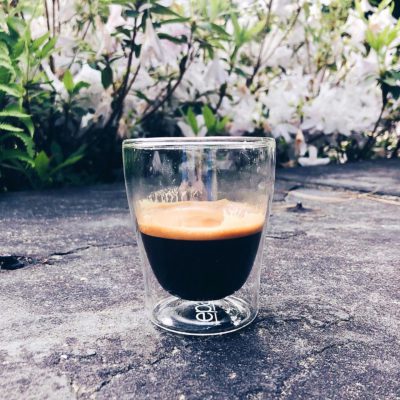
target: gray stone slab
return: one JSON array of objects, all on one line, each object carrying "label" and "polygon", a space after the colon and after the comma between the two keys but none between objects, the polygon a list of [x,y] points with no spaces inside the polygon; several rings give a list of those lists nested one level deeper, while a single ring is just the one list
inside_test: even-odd
[{"label": "gray stone slab", "polygon": [[279,179],[301,184],[311,184],[334,187],[342,189],[354,190],[364,192],[372,192],[378,194],[400,196],[400,160],[377,160],[368,162],[350,163],[343,165],[333,165],[313,167],[301,167],[289,169],[281,169],[276,172]]},{"label": "gray stone slab", "polygon": [[[335,399],[400,399],[400,278],[399,269],[400,199],[365,195],[326,188],[297,187],[291,182],[281,180],[266,239],[260,312],[254,324],[235,334],[208,338],[183,337],[160,331],[148,322],[143,311],[143,286],[136,244],[131,229],[123,185],[116,185],[35,193],[16,193],[0,197],[0,255],[17,254],[24,268],[0,272],[0,398],[9,399],[266,399],[326,398]],[[294,207],[301,201],[302,209]]]}]

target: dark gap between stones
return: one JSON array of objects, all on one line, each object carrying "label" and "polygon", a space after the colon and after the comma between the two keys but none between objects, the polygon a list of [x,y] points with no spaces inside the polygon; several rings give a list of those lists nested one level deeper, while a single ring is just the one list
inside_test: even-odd
[{"label": "dark gap between stones", "polygon": [[14,255],[0,255],[0,270],[11,270],[9,271],[17,270],[36,263],[38,261],[30,257]]}]

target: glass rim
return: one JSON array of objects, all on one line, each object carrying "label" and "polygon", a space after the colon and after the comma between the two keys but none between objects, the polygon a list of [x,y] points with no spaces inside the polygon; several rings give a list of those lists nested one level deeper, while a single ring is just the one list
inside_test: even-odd
[{"label": "glass rim", "polygon": [[235,149],[251,149],[258,148],[275,147],[275,139],[270,137],[251,137],[241,136],[237,137],[227,136],[214,136],[212,137],[165,137],[149,138],[127,139],[123,140],[123,149],[127,149],[131,148],[136,149],[145,149],[149,150],[164,149],[206,148]]}]

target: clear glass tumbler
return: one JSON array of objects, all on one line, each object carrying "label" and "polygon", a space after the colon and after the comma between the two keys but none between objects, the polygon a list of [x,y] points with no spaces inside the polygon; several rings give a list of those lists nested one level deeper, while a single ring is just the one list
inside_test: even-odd
[{"label": "clear glass tumbler", "polygon": [[265,230],[273,194],[275,170],[275,141],[270,138],[230,137],[206,137],[202,138],[161,138],[125,140],[123,144],[124,169],[127,194],[143,265],[146,305],[152,321],[158,326],[167,330],[183,334],[200,335],[214,335],[235,331],[249,324],[257,315],[259,303],[260,270]]}]

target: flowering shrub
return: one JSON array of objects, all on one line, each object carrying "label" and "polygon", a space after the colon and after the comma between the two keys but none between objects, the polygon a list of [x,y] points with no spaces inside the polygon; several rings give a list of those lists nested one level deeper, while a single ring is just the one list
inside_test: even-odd
[{"label": "flowering shrub", "polygon": [[35,128],[36,149],[53,162],[55,147],[61,163],[70,155],[74,157],[86,151],[80,165],[90,174],[106,178],[109,171],[120,164],[118,139],[139,136],[268,135],[278,140],[278,161],[284,165],[315,165],[335,160],[341,162],[372,157],[376,154],[387,157],[398,156],[400,128],[399,121],[400,73],[399,69],[400,25],[393,2],[383,1],[379,5],[365,1],[337,0],[271,0],[267,1],[211,0],[110,1],[106,0],[70,1],[46,0],[39,4],[22,3],[5,7],[0,17],[3,35],[10,35],[10,17],[21,22],[20,34],[28,32],[31,41],[54,42],[54,50],[45,55],[40,53],[33,86],[22,100],[22,110],[31,115]]}]

